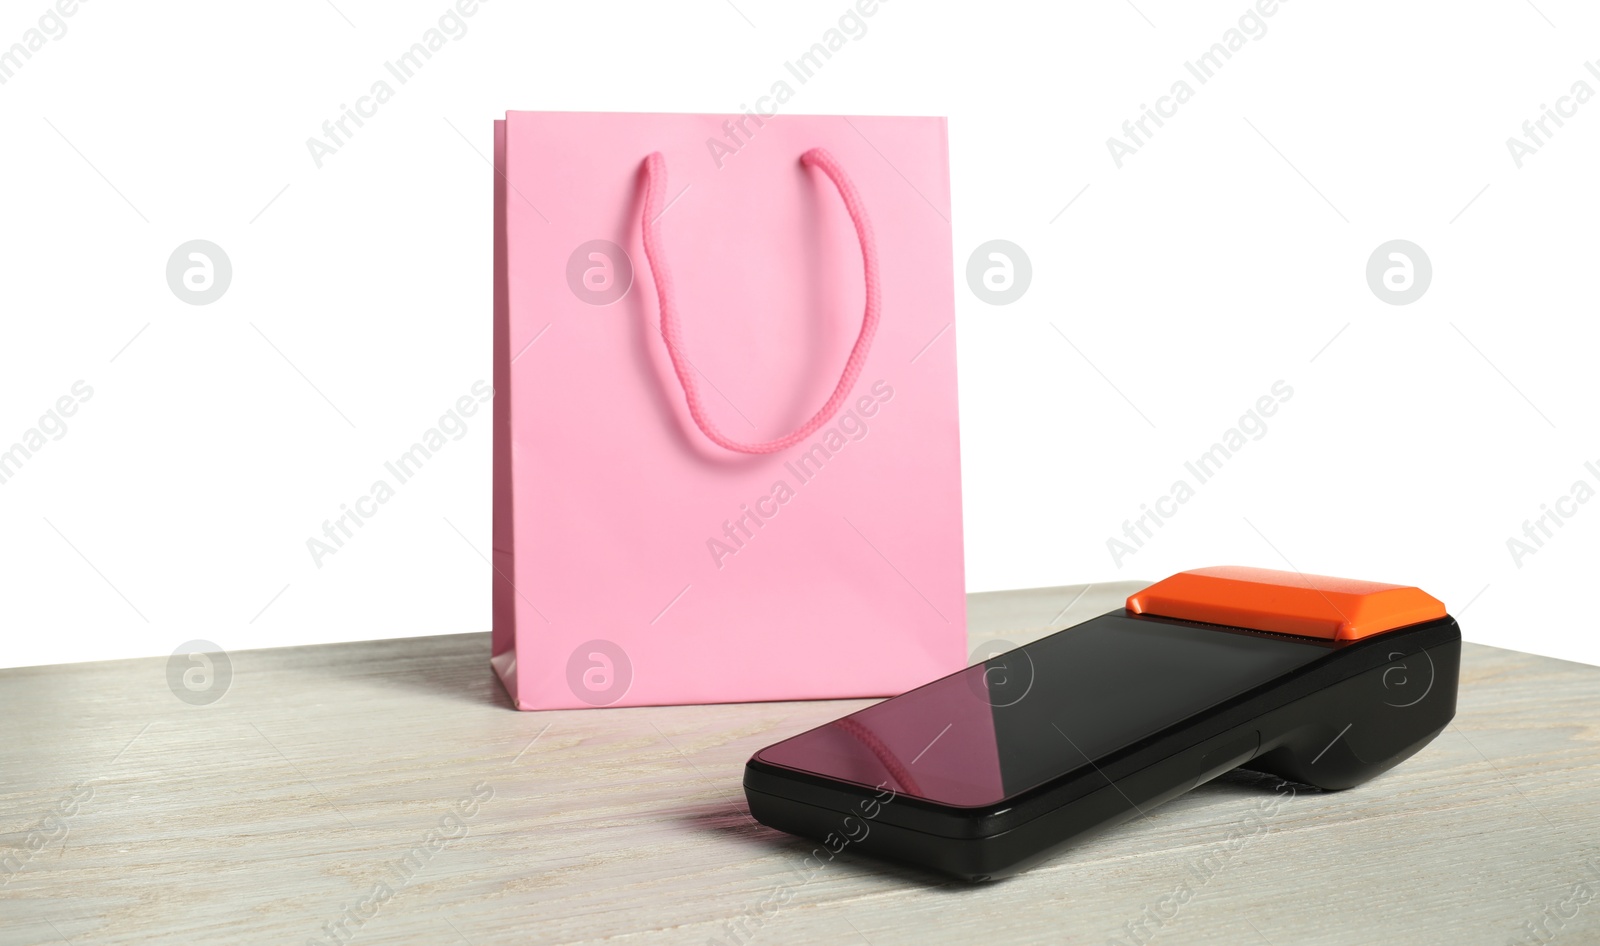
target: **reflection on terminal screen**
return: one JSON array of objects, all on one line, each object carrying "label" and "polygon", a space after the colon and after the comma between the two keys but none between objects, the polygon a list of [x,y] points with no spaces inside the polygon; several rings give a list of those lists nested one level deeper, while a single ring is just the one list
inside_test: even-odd
[{"label": "reflection on terminal screen", "polygon": [[1063,631],[775,745],[758,754],[764,762],[868,786],[888,785],[897,792],[955,806],[992,805],[1104,756],[1331,652],[1333,644],[1248,634],[1214,627],[1131,618],[1118,612]]}]

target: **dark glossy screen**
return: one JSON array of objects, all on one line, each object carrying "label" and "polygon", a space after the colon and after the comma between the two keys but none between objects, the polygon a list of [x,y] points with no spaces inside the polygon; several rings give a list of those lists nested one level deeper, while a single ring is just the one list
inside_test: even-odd
[{"label": "dark glossy screen", "polygon": [[886,783],[903,793],[961,807],[993,804],[1099,758],[1328,653],[1334,645],[1234,632],[1212,627],[1138,619],[1116,612],[1056,634],[762,750],[762,761],[870,786]]}]

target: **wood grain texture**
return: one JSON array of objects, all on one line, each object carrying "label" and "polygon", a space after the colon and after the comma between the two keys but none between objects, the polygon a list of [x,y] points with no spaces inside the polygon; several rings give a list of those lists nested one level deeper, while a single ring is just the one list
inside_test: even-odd
[{"label": "wood grain texture", "polygon": [[[366,919],[345,924],[355,944],[700,943],[966,943],[1462,944],[1519,942],[1526,922],[1545,923],[1558,943],[1600,943],[1600,669],[1481,646],[1465,647],[1459,717],[1432,745],[1392,772],[1348,793],[1278,792],[1275,780],[1229,775],[1009,881],[969,887],[846,854],[808,877],[801,863],[812,846],[753,823],[741,798],[742,763],[758,748],[866,704],[862,701],[514,713],[489,669],[486,633],[233,653],[231,687],[219,703],[191,707],[168,690],[165,658],[0,671],[0,920],[0,944],[334,943],[323,927],[355,911]],[[994,638],[1023,642],[1117,606],[1136,583],[971,595],[973,647]],[[393,898],[358,907],[382,881]],[[1574,885],[1587,882],[1594,902],[1573,902]],[[727,924],[750,917],[737,941]]]}]

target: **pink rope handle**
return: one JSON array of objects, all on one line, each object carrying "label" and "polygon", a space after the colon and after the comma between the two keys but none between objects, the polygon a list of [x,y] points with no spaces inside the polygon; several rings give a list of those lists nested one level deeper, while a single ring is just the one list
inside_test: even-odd
[{"label": "pink rope handle", "polygon": [[859,334],[832,395],[808,421],[786,436],[759,443],[738,442],[722,433],[705,413],[693,368],[685,353],[671,275],[662,246],[659,219],[663,211],[667,179],[665,157],[658,151],[645,158],[646,190],[642,222],[644,248],[653,276],[660,307],[660,330],[694,422],[709,440],[728,450],[748,454],[766,454],[780,451],[799,443],[830,421],[840,410],[863,369],[880,318],[881,296],[877,255],[873,227],[854,184],[828,151],[815,147],[800,156],[802,166],[820,168],[837,188],[856,230],[862,253],[866,291],[865,309]]}]

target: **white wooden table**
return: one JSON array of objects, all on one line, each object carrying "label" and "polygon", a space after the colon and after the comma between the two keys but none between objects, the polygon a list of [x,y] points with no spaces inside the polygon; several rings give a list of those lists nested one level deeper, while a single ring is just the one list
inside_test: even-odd
[{"label": "white wooden table", "polygon": [[[1600,669],[1480,646],[1465,647],[1459,717],[1432,745],[1391,773],[1348,793],[1297,792],[1254,823],[1246,816],[1273,793],[1271,781],[1229,775],[1013,880],[969,887],[846,855],[806,880],[801,861],[811,846],[753,823],[741,799],[742,764],[755,749],[864,705],[861,701],[514,713],[489,667],[487,633],[234,653],[228,693],[210,706],[182,703],[167,686],[165,658],[0,671],[0,944],[307,943],[409,944],[646,943],[931,943],[1502,944],[1528,936],[1529,922],[1575,946],[1600,941]],[[1116,607],[1134,584],[972,595],[972,637],[1024,640]]]}]

